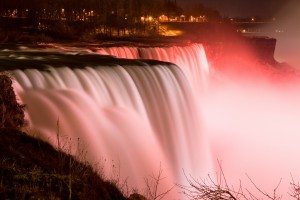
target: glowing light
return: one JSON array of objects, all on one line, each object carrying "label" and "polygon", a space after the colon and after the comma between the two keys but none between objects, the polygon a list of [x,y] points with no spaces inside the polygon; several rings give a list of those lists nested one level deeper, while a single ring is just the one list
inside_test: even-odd
[{"label": "glowing light", "polygon": [[159,17],[159,21],[164,22],[169,20],[169,19],[166,15],[162,15]]},{"label": "glowing light", "polygon": [[283,33],[285,31],[276,29],[275,32],[278,33]]},{"label": "glowing light", "polygon": [[195,17],[191,16],[190,19],[191,22],[194,22],[195,21]]},{"label": "glowing light", "polygon": [[183,32],[179,30],[168,30],[161,35],[171,37],[179,36],[183,34]]}]

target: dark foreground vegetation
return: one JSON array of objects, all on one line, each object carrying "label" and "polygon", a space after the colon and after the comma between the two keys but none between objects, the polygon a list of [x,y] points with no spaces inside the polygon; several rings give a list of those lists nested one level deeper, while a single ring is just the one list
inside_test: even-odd
[{"label": "dark foreground vegetation", "polygon": [[19,131],[8,129],[0,130],[0,181],[0,199],[126,199],[113,183],[103,180],[94,172],[92,168],[84,164],[78,162],[70,156],[56,150],[48,144],[42,141],[32,138],[25,134]]}]

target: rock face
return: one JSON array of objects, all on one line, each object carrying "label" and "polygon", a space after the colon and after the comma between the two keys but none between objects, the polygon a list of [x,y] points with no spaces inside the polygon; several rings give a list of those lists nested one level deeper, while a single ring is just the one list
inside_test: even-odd
[{"label": "rock face", "polygon": [[274,55],[276,47],[277,40],[273,38],[263,37],[252,37],[247,39],[248,44],[253,50],[258,58],[265,62],[270,64],[274,64],[276,62],[274,58]]},{"label": "rock face", "polygon": [[1,74],[0,75],[0,129],[8,128],[9,129],[14,129],[18,130],[24,126],[25,125],[24,112],[24,106],[19,104],[17,101],[12,85],[12,81],[7,75]]}]

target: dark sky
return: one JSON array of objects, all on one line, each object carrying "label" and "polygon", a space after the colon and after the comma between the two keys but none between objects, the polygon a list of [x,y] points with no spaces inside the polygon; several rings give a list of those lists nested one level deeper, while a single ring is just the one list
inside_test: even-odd
[{"label": "dark sky", "polygon": [[235,16],[268,16],[273,15],[280,11],[281,8],[287,4],[291,0],[179,0],[177,1],[185,3],[194,2],[200,2],[205,5],[211,7],[213,7],[219,10],[223,16],[230,16],[228,17]]}]

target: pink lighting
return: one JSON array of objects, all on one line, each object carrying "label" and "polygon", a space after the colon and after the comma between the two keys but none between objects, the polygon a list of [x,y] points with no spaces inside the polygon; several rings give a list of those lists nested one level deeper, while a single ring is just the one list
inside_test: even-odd
[{"label": "pink lighting", "polygon": [[[132,174],[129,184],[141,187],[144,176],[151,171],[157,170],[156,163],[162,163],[169,179],[163,187],[168,188],[173,182],[187,184],[181,169],[195,177],[207,178],[207,174],[215,175],[218,170],[217,159],[220,160],[228,182],[236,188],[242,180],[244,187],[251,189],[252,185],[247,177],[246,173],[265,190],[272,191],[280,179],[283,179],[280,189],[280,194],[288,194],[291,172],[294,177],[300,177],[300,162],[297,158],[300,127],[299,123],[300,109],[300,79],[293,74],[265,63],[260,63],[251,49],[241,45],[231,46],[214,60],[207,60],[205,48],[200,44],[189,44],[189,45],[162,47],[98,47],[96,53],[104,55],[112,55],[120,58],[135,59],[151,59],[175,63],[150,66],[106,66],[93,68],[88,66],[82,69],[73,69],[69,67],[56,68],[50,67],[46,72],[33,69],[12,71],[17,83],[18,95],[28,107],[28,116],[31,126],[39,131],[42,137],[55,145],[54,135],[58,114],[62,125],[62,131],[66,137],[76,138],[80,137],[90,153],[87,159],[91,163],[99,162],[99,155],[105,156],[109,162],[105,163],[105,170],[122,155],[120,168],[124,175]],[[90,53],[92,51],[61,46],[55,46],[56,51],[66,52],[83,51]],[[45,110],[47,114],[44,119],[40,119],[40,110]],[[104,174],[111,176],[109,169]],[[76,156],[76,146],[73,150]]]}]

